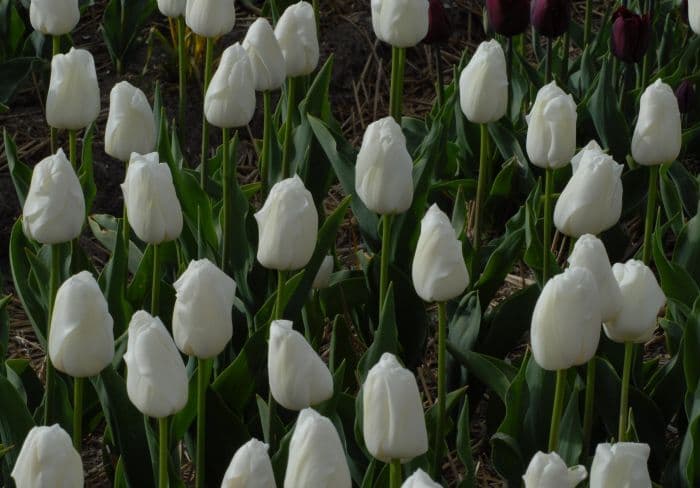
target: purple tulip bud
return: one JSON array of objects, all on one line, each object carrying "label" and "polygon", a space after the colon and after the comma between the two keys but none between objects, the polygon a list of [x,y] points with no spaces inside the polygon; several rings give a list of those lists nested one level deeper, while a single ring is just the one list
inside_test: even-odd
[{"label": "purple tulip bud", "polygon": [[651,24],[649,14],[641,15],[636,14],[624,7],[620,7],[614,13],[612,17],[612,29],[611,46],[613,54],[622,61],[628,63],[637,63],[641,61],[648,48],[651,32]]},{"label": "purple tulip bud", "polygon": [[442,2],[442,0],[429,0],[429,28],[426,36],[422,41],[428,44],[434,44],[445,43],[449,39],[451,32],[450,24]]},{"label": "purple tulip bud", "polygon": [[679,111],[683,114],[690,112],[693,107],[695,96],[695,88],[693,84],[690,80],[685,80],[675,89],[675,94],[678,101]]},{"label": "purple tulip bud", "polygon": [[495,32],[508,37],[517,35],[523,32],[527,27],[529,23],[530,11],[530,0],[486,0],[486,5],[489,23]]},{"label": "purple tulip bud", "polygon": [[570,17],[570,13],[569,0],[532,0],[531,4],[530,13],[531,21],[537,32],[544,36],[551,38],[555,38],[565,33],[568,29]]}]

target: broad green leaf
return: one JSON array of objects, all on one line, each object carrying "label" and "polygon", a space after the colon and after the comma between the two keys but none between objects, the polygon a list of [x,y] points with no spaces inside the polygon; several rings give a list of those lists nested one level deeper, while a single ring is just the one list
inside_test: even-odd
[{"label": "broad green leaf", "polygon": [[0,413],[0,441],[2,441],[2,445],[12,449],[1,458],[4,466],[4,471],[9,474],[15,463],[21,447],[28,432],[34,425],[34,421],[21,397],[7,378],[0,374]]},{"label": "broad green leaf", "polygon": [[386,296],[379,324],[374,336],[374,340],[367,350],[360,359],[358,366],[358,376],[363,382],[369,370],[380,360],[382,354],[387,353],[398,354],[398,337],[394,297],[393,284],[390,283]]}]

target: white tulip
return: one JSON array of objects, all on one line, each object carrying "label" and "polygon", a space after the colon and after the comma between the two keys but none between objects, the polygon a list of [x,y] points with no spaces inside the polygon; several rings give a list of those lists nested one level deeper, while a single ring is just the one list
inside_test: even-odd
[{"label": "white tulip", "polygon": [[554,452],[548,454],[538,451],[531,460],[523,479],[526,488],[574,488],[587,477],[587,472],[584,466],[579,465],[568,469],[564,462],[558,454]]},{"label": "white tulip", "polygon": [[611,320],[618,314],[622,305],[622,295],[612,270],[608,255],[604,245],[601,240],[590,234],[585,234],[578,239],[568,259],[570,267],[582,267],[588,269],[592,274],[598,289],[601,307],[601,317],[603,321]]},{"label": "white tulip", "polygon": [[61,36],[70,33],[76,26],[80,19],[79,0],[31,0],[29,8],[30,21],[33,28],[45,35]]},{"label": "white tulip", "polygon": [[302,487],[315,488],[350,488],[352,483],[344,450],[335,427],[329,419],[320,415],[314,409],[306,408],[299,413],[289,446],[289,455],[284,482],[284,488],[298,488]]},{"label": "white tulip", "polygon": [[384,462],[400,459],[403,463],[427,452],[428,446],[427,432],[422,405],[416,379],[410,371],[402,367],[395,356],[389,353],[384,353],[379,362],[371,368],[362,387],[363,403],[363,434],[366,447],[372,456]]},{"label": "white tulip", "polygon": [[127,366],[127,391],[130,401],[145,415],[156,418],[163,418],[178,412],[185,407],[188,397],[188,378],[184,363],[171,337],[160,319],[152,316],[144,311],[138,311],[132,315],[128,330],[128,342],[124,360]]},{"label": "white tulip", "polygon": [[531,339],[533,355],[539,366],[546,370],[555,371],[586,363],[593,357],[598,346],[602,321],[600,299],[595,279],[589,270],[581,267],[570,268],[549,280],[543,289],[536,303],[531,322]]},{"label": "white tulip", "polygon": [[421,221],[421,230],[412,267],[412,280],[417,293],[425,302],[443,302],[459,296],[466,288],[469,282],[469,277],[462,250],[462,246],[456,235],[449,219],[445,213],[440,210],[437,204],[433,204]]},{"label": "white tulip", "polygon": [[371,0],[371,13],[373,30],[379,39],[395,47],[413,47],[423,40],[428,33],[429,23],[429,2],[425,0]]},{"label": "white tulip", "polygon": [[320,289],[328,287],[331,277],[333,271],[334,263],[334,259],[332,255],[327,255],[323,260],[316,275],[312,284],[312,288],[316,289]]},{"label": "white tulip", "polygon": [[405,480],[401,486],[401,488],[442,488],[441,485],[433,481],[428,474],[419,468],[410,476]]},{"label": "white tulip", "polygon": [[689,24],[692,30],[696,34],[700,34],[700,1],[696,0],[688,0],[688,18]]},{"label": "white tulip", "polygon": [[319,45],[317,36],[316,21],[313,6],[304,0],[287,7],[275,26],[274,33],[282,52],[288,77],[293,77],[310,74],[316,69],[319,59]]},{"label": "white tulip", "polygon": [[94,277],[86,270],[67,279],[58,289],[52,314],[49,336],[49,356],[56,369],[73,377],[82,378],[97,375],[112,362],[114,351],[113,320],[108,310],[108,304]]},{"label": "white tulip", "polygon": [[127,170],[125,182],[121,185],[129,223],[138,237],[143,241],[150,244],[156,244],[177,239],[182,231],[183,219],[181,208],[174,186],[169,166],[165,163],[159,163],[158,152],[145,155],[132,154]]},{"label": "white tulip", "polygon": [[88,50],[71,48],[67,54],[58,54],[52,57],[50,80],[46,104],[46,116],[48,124],[54,128],[74,130],[85,128],[98,118],[100,107],[100,91],[93,57]]},{"label": "white tulip", "polygon": [[619,442],[613,445],[606,443],[598,444],[591,467],[590,482],[590,488],[651,488],[652,484],[648,470],[647,463],[650,453],[650,448],[648,444],[627,442]]},{"label": "white tulip", "polygon": [[[677,98],[670,86],[657,79],[654,83],[647,87],[640,98],[640,109],[633,135],[631,146],[631,152],[633,157],[639,164],[649,166],[672,162],[677,158],[680,152],[682,140],[681,118]],[[689,6],[695,2],[691,0]]]},{"label": "white tulip", "polygon": [[618,314],[613,318],[605,322],[604,329],[607,336],[613,341],[643,343],[651,338],[657,326],[657,315],[666,302],[666,298],[651,269],[642,262],[637,260],[630,260],[625,263],[617,263],[613,266],[612,270],[622,295],[621,308]]},{"label": "white tulip", "polygon": [[392,117],[385,117],[370,124],[364,134],[361,147],[357,156],[355,172],[355,188],[358,195],[367,208],[379,214],[401,214],[410,208],[413,198],[413,162],[406,146],[406,139],[402,132],[401,128]]},{"label": "white tulip", "polygon": [[168,17],[175,18],[185,15],[186,5],[186,0],[157,0],[158,9],[163,15]]},{"label": "white tulip", "polygon": [[142,91],[124,80],[113,87],[110,94],[110,108],[105,133],[105,153],[121,161],[128,162],[132,153],[147,154],[155,150],[156,142],[156,127],[153,112],[145,95]]},{"label": "white tulip", "polygon": [[234,455],[225,473],[221,488],[275,488],[276,486],[274,475],[270,459],[268,453],[268,445],[254,438],[253,438],[238,449]]},{"label": "white tulip", "polygon": [[242,43],[250,59],[256,91],[262,91],[278,90],[283,84],[286,77],[286,70],[284,57],[274,32],[267,19],[260,17],[251,24]]},{"label": "white tulip", "polygon": [[462,111],[468,120],[474,123],[483,124],[497,121],[505,115],[508,104],[508,84],[507,71],[505,57],[502,47],[496,40],[482,42],[461,74],[459,82],[460,104]]},{"label": "white tulip", "polygon": [[526,118],[528,125],[526,144],[527,153],[532,164],[544,168],[558,169],[564,166],[570,162],[575,151],[576,143],[576,123],[577,119],[576,106],[572,96],[565,93],[554,81],[539,90],[530,114]]},{"label": "white tulip", "polygon": [[187,26],[197,35],[207,38],[214,38],[227,34],[232,31],[236,20],[234,0],[186,0],[185,18]]},{"label": "white tulip", "polygon": [[26,236],[43,244],[56,244],[71,241],[80,235],[85,216],[85,206],[84,197],[80,183],[75,172],[61,148],[57,153],[44,159],[34,167],[29,189],[23,208],[23,230]]},{"label": "white tulip", "polygon": [[255,94],[253,74],[249,57],[245,50],[240,43],[235,43],[223,52],[219,66],[213,76],[206,92],[204,103],[204,112],[209,123],[220,128],[245,127],[252,119],[255,109]]},{"label": "white tulip", "polygon": [[316,243],[318,227],[318,214],[311,193],[305,188],[301,179],[296,176],[280,181],[273,186],[261,210],[254,215],[258,224],[259,236],[257,259],[265,268],[280,270],[295,270],[300,269],[307,265],[313,254]]},{"label": "white tulip", "polygon": [[71,488],[82,488],[84,484],[83,466],[80,455],[73,446],[71,438],[57,423],[51,426],[35,426],[28,433],[21,448],[11,475],[14,479],[17,488],[46,488],[50,487]]}]

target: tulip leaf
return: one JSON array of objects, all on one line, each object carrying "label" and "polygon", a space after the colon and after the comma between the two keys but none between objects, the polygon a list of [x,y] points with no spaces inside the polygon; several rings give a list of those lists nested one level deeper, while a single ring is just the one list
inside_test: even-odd
[{"label": "tulip leaf", "polygon": [[652,236],[653,242],[653,250],[654,262],[657,268],[659,274],[661,287],[664,293],[669,300],[676,300],[681,303],[690,308],[700,294],[700,289],[697,283],[684,267],[674,262],[667,259],[663,250],[663,245],[661,239],[662,232],[657,230]]},{"label": "tulip leaf", "polygon": [[700,302],[697,302],[684,327],[684,332],[682,342],[682,358],[685,381],[687,388],[685,392],[685,404],[686,412],[690,415],[695,392],[694,388],[700,383],[700,364],[697,360],[700,355]]},{"label": "tulip leaf", "polygon": [[[579,398],[582,387],[579,381],[575,383],[568,402],[561,419],[557,452],[562,458],[568,466],[572,466],[577,465],[580,457],[583,445],[583,431],[581,423],[581,418],[579,406]],[[570,377],[576,375],[567,375]]]},{"label": "tulip leaf", "polygon": [[678,235],[683,225],[683,208],[680,194],[677,187],[668,174],[668,166],[665,165],[660,168],[659,183],[659,192],[668,223],[674,234]]},{"label": "tulip leaf", "polygon": [[[34,427],[34,422],[26,406],[18,392],[7,378],[0,374],[0,411],[3,413],[0,416],[0,441],[2,441],[2,445],[11,448],[2,459],[5,475],[9,474],[13,467],[25,438],[31,428]],[[9,482],[9,476],[6,476],[6,486],[12,486]]]},{"label": "tulip leaf", "polygon": [[0,80],[0,103],[7,104],[31,73],[39,72],[44,66],[46,62],[40,58],[32,56],[20,56],[0,63],[0,72],[3,74]]},{"label": "tulip leaf", "polygon": [[10,175],[12,179],[19,202],[20,206],[23,207],[28,193],[32,176],[32,170],[25,164],[20,161],[17,155],[17,151],[15,143],[11,136],[8,134],[7,129],[3,129],[4,145],[5,153]]},{"label": "tulip leaf", "polygon": [[700,446],[696,445],[700,442],[700,388],[696,385],[691,408],[688,412],[688,427],[683,437],[680,455],[681,478],[685,482],[685,486],[696,486],[700,480],[700,450]]},{"label": "tulip leaf", "polygon": [[78,171],[78,175],[81,186],[83,190],[85,202],[86,215],[90,215],[92,206],[97,190],[94,178],[93,163],[93,146],[95,127],[94,121],[85,131],[82,143],[81,165]]},{"label": "tulip leaf", "polygon": [[451,317],[448,328],[448,332],[449,342],[460,351],[466,352],[472,350],[478,338],[481,324],[481,309],[478,294],[474,290],[463,297]]},{"label": "tulip leaf", "polygon": [[466,488],[476,486],[474,459],[471,444],[470,428],[471,428],[469,409],[470,405],[468,396],[465,396],[458,419],[457,430],[456,447],[457,455],[465,467],[466,471],[464,481],[458,486]]},{"label": "tulip leaf", "polygon": [[[206,470],[207,486],[218,486],[235,452],[252,437],[239,414],[229,408],[229,404],[223,399],[221,395],[210,388],[207,392],[206,407]],[[234,391],[229,393],[237,393]]]},{"label": "tulip leaf", "polygon": [[[117,231],[122,228],[123,220],[107,214],[94,214],[89,216],[87,221],[93,235],[110,253],[114,253],[117,240]],[[136,273],[144,253],[131,239],[129,242],[129,250],[128,269],[130,273]]]},{"label": "tulip leaf", "polygon": [[[10,325],[9,320],[9,315],[7,309],[12,297],[10,294],[0,298],[0,358],[5,358],[8,350]],[[0,360],[0,375],[5,375],[5,366],[4,362]],[[3,282],[3,276],[0,272],[0,283]]]},{"label": "tulip leaf", "polygon": [[694,280],[696,284],[700,284],[700,213],[688,221],[679,233],[674,251],[673,262],[686,271]]},{"label": "tulip leaf", "polygon": [[525,472],[526,462],[523,458],[521,451],[516,439],[509,435],[501,432],[498,432],[491,437],[490,441],[492,449],[492,456],[497,455],[500,460],[498,466],[494,466],[499,474],[505,478],[512,486],[516,486],[520,483],[522,474]]},{"label": "tulip leaf", "polygon": [[504,357],[520,343],[530,327],[531,318],[540,292],[538,285],[534,284],[514,292],[499,304],[488,311],[483,320],[483,336],[480,342],[479,351],[499,358]]},{"label": "tulip leaf", "polygon": [[394,293],[394,285],[390,284],[387,292],[378,327],[375,333],[373,342],[361,358],[358,365],[358,374],[363,383],[370,369],[378,362],[384,353],[391,353],[397,356],[399,346],[395,312]]},{"label": "tulip leaf", "polygon": [[472,351],[460,351],[448,339],[447,344],[447,350],[473,375],[492,390],[505,402],[507,392],[511,383],[517,374],[517,368],[504,361]]},{"label": "tulip leaf", "polygon": [[130,53],[137,36],[146,24],[156,8],[156,0],[110,0],[104,11],[102,22],[99,28],[113,64],[117,69],[118,74],[122,74],[124,61]]}]

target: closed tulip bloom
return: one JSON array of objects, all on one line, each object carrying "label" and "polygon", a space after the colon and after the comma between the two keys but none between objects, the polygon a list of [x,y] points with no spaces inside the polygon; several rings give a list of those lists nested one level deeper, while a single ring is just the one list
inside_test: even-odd
[{"label": "closed tulip bloom", "polygon": [[531,0],[530,11],[530,19],[537,32],[546,37],[555,38],[565,33],[568,29],[570,17],[569,0]]},{"label": "closed tulip bloom", "polygon": [[428,32],[423,40],[424,43],[431,44],[440,44],[448,41],[451,33],[451,29],[449,20],[443,4],[443,0],[429,0],[429,25]]},{"label": "closed tulip bloom", "polygon": [[611,46],[612,53],[620,60],[627,63],[639,63],[643,58],[648,48],[651,35],[651,20],[648,14],[642,15],[636,14],[622,6],[613,13],[612,19],[613,23],[612,27]]},{"label": "closed tulip bloom", "polygon": [[604,329],[607,336],[612,340],[618,342],[627,342],[644,343],[652,337],[657,325],[657,315],[666,302],[666,298],[650,268],[640,261],[636,260],[630,260],[625,263],[617,263],[613,266],[612,270],[621,292],[622,298],[620,311],[615,317],[605,322]]},{"label": "closed tulip bloom", "polygon": [[615,225],[619,220],[622,210],[623,187],[621,178],[623,166],[615,162],[613,158],[602,151],[593,141],[572,160],[573,175],[557,200],[554,211],[554,224],[559,231],[568,236],[577,237],[586,234],[598,234]]},{"label": "closed tulip bloom", "polygon": [[278,270],[295,270],[300,269],[307,265],[313,254],[316,244],[318,225],[318,214],[311,194],[305,187],[301,179],[296,176],[280,181],[273,186],[261,210],[254,215],[258,224],[259,238],[257,257],[258,261],[266,268]]},{"label": "closed tulip bloom", "polygon": [[207,89],[204,102],[204,111],[207,121],[214,126],[221,128],[245,127],[252,119],[255,109],[255,88],[253,74],[249,57],[245,50],[240,43],[236,43],[224,51],[218,68],[214,74]]},{"label": "closed tulip bloom", "polygon": [[285,408],[298,411],[329,399],[333,394],[333,379],[326,365],[301,334],[293,329],[293,322],[285,320],[274,320],[270,326],[268,356],[268,371],[270,391],[274,399]]},{"label": "closed tulip bloom", "polygon": [[283,85],[286,75],[285,61],[277,39],[267,19],[261,17],[255,20],[250,26],[242,43],[249,57],[256,91],[266,91],[279,89]]},{"label": "closed tulip bloom", "polygon": [[531,322],[531,339],[533,355],[539,366],[546,370],[553,371],[561,370],[586,363],[593,357],[598,346],[602,321],[601,314],[601,304],[599,294],[594,276],[589,270],[581,267],[570,268],[549,280],[543,289],[536,303]]},{"label": "closed tulip bloom", "polygon": [[530,0],[486,0],[486,5],[489,23],[494,31],[499,34],[510,37],[523,33],[529,24],[530,18]]},{"label": "closed tulip bloom", "polygon": [[22,224],[25,235],[43,244],[56,244],[71,241],[80,235],[85,216],[85,207],[84,196],[77,175],[61,148],[57,153],[44,159],[34,167],[28,193],[24,203]]},{"label": "closed tulip bloom", "polygon": [[114,351],[113,320],[108,310],[108,304],[94,277],[86,270],[67,279],[60,287],[57,292],[53,309],[49,337],[49,356],[56,369],[73,377],[82,378],[97,375],[112,362]]},{"label": "closed tulip bloom", "polygon": [[456,235],[449,219],[445,213],[440,210],[437,204],[433,204],[421,221],[421,230],[417,245],[412,268],[412,280],[417,293],[425,302],[443,302],[459,296],[466,288],[469,282],[469,278],[462,250],[462,246]]},{"label": "closed tulip bloom", "polygon": [[329,255],[324,258],[321,264],[312,284],[312,288],[316,289],[320,289],[328,287],[333,269],[334,265],[334,261],[333,256]]},{"label": "closed tulip bloom", "polygon": [[373,29],[378,38],[394,47],[406,48],[414,46],[423,40],[428,32],[429,24],[429,2],[425,0],[371,0],[371,13]]},{"label": "closed tulip bloom", "polygon": [[225,473],[221,488],[275,488],[276,486],[274,475],[270,459],[268,453],[268,445],[254,438],[253,438],[238,449],[234,455]]},{"label": "closed tulip bloom", "polygon": [[79,0],[32,0],[29,7],[30,21],[33,28],[45,35],[61,36],[70,33],[76,26],[80,20]]},{"label": "closed tulip bloom", "polygon": [[95,121],[100,112],[100,94],[93,56],[87,50],[71,48],[67,54],[58,54],[52,57],[50,80],[46,104],[46,116],[48,124],[54,128],[74,130],[85,128]]},{"label": "closed tulip bloom", "polygon": [[384,462],[399,459],[405,462],[427,452],[428,446],[427,434],[422,404],[415,377],[410,371],[402,367],[395,356],[389,353],[384,353],[379,362],[371,368],[362,387],[363,403],[363,434],[366,446],[372,456]]},{"label": "closed tulip bloom", "polygon": [[14,479],[17,488],[40,488],[49,487],[72,488],[82,488],[84,484],[83,467],[81,457],[72,444],[71,437],[57,424],[50,426],[35,426],[28,433],[21,448],[11,475]]},{"label": "closed tulip bloom", "polygon": [[692,31],[696,34],[700,34],[700,2],[697,0],[687,0],[687,19]]},{"label": "closed tulip bloom", "polygon": [[177,413],[185,407],[188,397],[188,378],[184,363],[171,337],[160,319],[152,316],[144,311],[138,311],[132,315],[128,330],[128,342],[124,360],[127,366],[127,392],[130,400],[142,414],[156,418],[162,418]]},{"label": "closed tulip bloom", "polygon": [[156,127],[153,112],[145,95],[142,91],[124,80],[113,87],[110,94],[110,108],[105,133],[105,153],[121,161],[128,162],[132,153],[146,154],[155,150],[156,142]]},{"label": "closed tulip bloom", "polygon": [[368,209],[379,214],[401,214],[410,208],[413,198],[413,162],[406,146],[406,139],[400,127],[392,117],[386,117],[369,124],[365,132],[357,158],[355,173],[355,188],[358,195]]},{"label": "closed tulip bloom", "polygon": [[481,43],[467,65],[461,73],[459,84],[461,109],[468,120],[474,123],[483,124],[496,121],[505,115],[508,103],[508,82],[505,56],[501,46],[495,39]]},{"label": "closed tulip bloom", "polygon": [[568,469],[565,463],[557,453],[553,452],[548,454],[538,451],[531,460],[523,479],[525,488],[574,488],[587,477],[587,472],[584,466],[579,465]]},{"label": "closed tulip bloom", "polygon": [[186,270],[173,285],[176,292],[176,299],[173,311],[172,326],[173,334],[176,345],[186,355],[204,359],[213,357],[222,352],[232,336],[232,309],[236,288],[236,282],[206,258],[190,262]]},{"label": "closed tulip bloom", "polygon": [[526,144],[527,152],[531,162],[538,167],[554,169],[560,168],[569,163],[575,151],[576,145],[576,123],[577,119],[576,106],[572,96],[565,93],[554,81],[539,90],[530,114],[526,117],[528,125]]},{"label": "closed tulip bloom", "polygon": [[401,488],[442,488],[441,485],[433,481],[428,474],[419,468],[410,476],[403,482]]},{"label": "closed tulip bloom", "polygon": [[679,111],[683,114],[689,113],[692,109],[695,103],[695,87],[691,80],[686,79],[676,88],[675,93],[679,107]]},{"label": "closed tulip bloom", "polygon": [[236,20],[234,0],[186,0],[185,18],[187,26],[197,35],[207,38],[213,38],[227,34],[233,29]]},{"label": "closed tulip bloom", "polygon": [[305,1],[301,1],[287,7],[275,26],[274,33],[280,47],[284,60],[287,77],[293,77],[311,74],[316,69],[319,59],[319,46],[318,42],[315,15],[312,5]]},{"label": "closed tulip bloom", "polygon": [[640,109],[632,140],[631,148],[632,156],[639,164],[649,166],[672,162],[677,158],[680,152],[682,139],[681,130],[681,120],[678,102],[671,87],[659,79],[644,90],[640,100]]},{"label": "closed tulip bloom", "polygon": [[158,152],[145,155],[133,153],[127,169],[125,182],[121,185],[129,223],[138,237],[143,241],[150,244],[156,244],[177,239],[182,231],[183,219],[180,204],[176,194],[169,166],[165,163],[159,163]]},{"label": "closed tulip bloom", "polygon": [[335,427],[329,419],[321,415],[311,408],[306,408],[299,413],[289,446],[289,454],[283,488],[298,488],[302,487],[325,488],[351,488],[350,474],[342,444]]},{"label": "closed tulip bloom", "polygon": [[164,16],[175,18],[185,15],[186,5],[186,0],[157,0],[158,9]]},{"label": "closed tulip bloom", "polygon": [[590,480],[590,488],[651,488],[652,484],[648,470],[647,463],[650,453],[649,444],[628,442],[619,442],[615,444],[604,443],[598,444],[591,467]]},{"label": "closed tulip bloom", "polygon": [[622,303],[622,295],[618,284],[613,273],[607,252],[601,240],[590,234],[585,234],[578,239],[568,259],[570,267],[581,267],[589,270],[592,274],[598,288],[601,308],[601,317],[603,321],[613,319],[621,309]]}]

